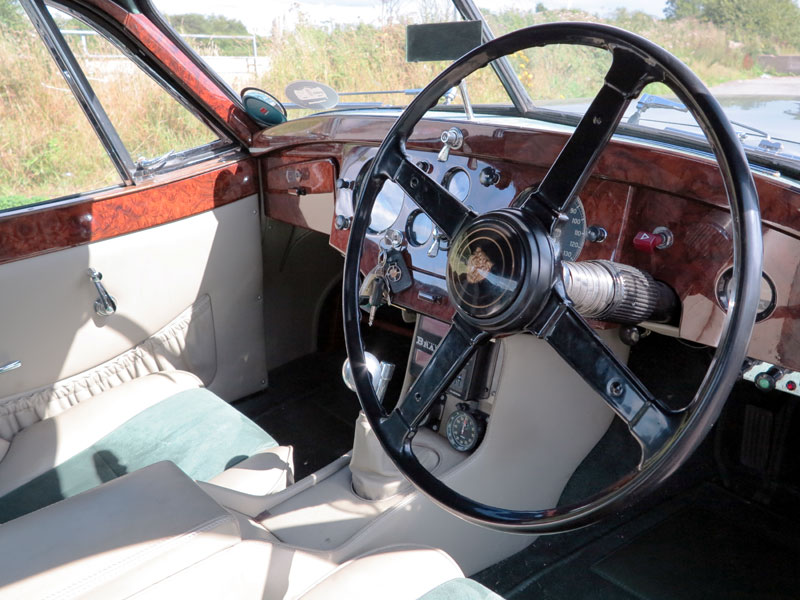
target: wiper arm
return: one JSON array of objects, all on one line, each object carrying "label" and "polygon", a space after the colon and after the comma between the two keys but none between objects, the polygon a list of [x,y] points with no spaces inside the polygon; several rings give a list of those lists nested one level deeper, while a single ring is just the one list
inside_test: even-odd
[{"label": "wiper arm", "polygon": [[658,96],[644,93],[636,104],[636,112],[627,119],[626,123],[632,125],[638,125],[642,114],[647,110],[651,108],[657,108],[671,110],[676,110],[682,112],[688,112],[688,108],[682,103]]},{"label": "wiper arm", "polygon": [[[626,124],[633,125],[638,125],[642,114],[649,109],[654,108],[684,112],[688,112],[688,108],[683,104],[677,101],[650,94],[642,94],[641,99],[636,103],[636,112],[627,119]],[[754,133],[762,138],[757,145],[759,149],[769,152],[778,152],[783,149],[783,144],[779,141],[773,140],[769,133],[755,127],[734,120],[730,120],[731,124]],[[742,142],[752,133],[737,131],[736,134]],[[687,124],[690,126],[697,126],[694,124]]]}]

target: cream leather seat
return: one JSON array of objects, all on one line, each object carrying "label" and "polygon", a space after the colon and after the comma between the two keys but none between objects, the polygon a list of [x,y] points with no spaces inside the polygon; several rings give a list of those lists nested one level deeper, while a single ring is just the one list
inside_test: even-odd
[{"label": "cream leather seat", "polygon": [[[4,522],[81,492],[126,473],[162,460],[172,460],[193,479],[212,480],[226,469],[257,454],[275,450],[278,444],[271,436],[201,385],[200,380],[188,372],[174,371],[151,374],[128,382],[88,399],[58,415],[35,423],[17,433],[0,465],[0,522]],[[281,470],[285,481],[291,465]],[[219,485],[228,485],[229,477]],[[282,459],[291,455],[284,451]]]},{"label": "cream leather seat", "polygon": [[0,595],[4,600],[86,598],[113,600],[120,598],[275,599],[317,600],[325,598],[412,600],[444,583],[463,576],[455,562],[441,550],[406,546],[385,548],[339,566],[319,554],[281,544],[259,525],[220,506],[195,483],[170,462],[161,462],[0,526]]}]

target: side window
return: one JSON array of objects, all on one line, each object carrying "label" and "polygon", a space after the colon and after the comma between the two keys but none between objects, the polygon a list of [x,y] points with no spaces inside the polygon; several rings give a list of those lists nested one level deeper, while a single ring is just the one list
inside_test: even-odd
[{"label": "side window", "polygon": [[218,140],[219,136],[165,90],[114,45],[83,21],[49,6],[50,12],[62,33],[133,160],[151,160],[171,152],[177,154]]},{"label": "side window", "polygon": [[7,210],[56,198],[120,184],[121,178],[45,47],[17,0],[0,0],[0,121],[0,210]]}]

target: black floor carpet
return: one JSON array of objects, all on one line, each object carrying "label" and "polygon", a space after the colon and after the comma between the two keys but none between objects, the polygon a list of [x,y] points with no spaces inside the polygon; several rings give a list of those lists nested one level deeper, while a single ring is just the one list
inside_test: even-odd
[{"label": "black floor carpet", "polygon": [[235,403],[236,407],[263,428],[282,445],[294,445],[295,476],[298,480],[326,465],[351,449],[353,441],[354,423],[359,411],[358,398],[343,383],[340,374],[344,356],[337,353],[317,353],[300,358],[269,372],[269,388]]},{"label": "black floor carpet", "polygon": [[522,581],[507,589],[498,581],[494,587],[509,599],[564,600],[592,599],[605,600],[680,600],[738,598],[751,600],[797,598],[800,587],[800,572],[797,568],[800,555],[800,529],[797,525],[730,494],[717,485],[708,483],[625,522],[531,573]]},{"label": "black floor carpet", "polygon": [[796,598],[800,587],[800,573],[797,569],[800,541],[796,536],[789,535],[784,521],[736,499],[728,497],[718,488],[702,489],[687,505],[592,566],[593,572],[639,598],[650,600],[704,600],[710,598],[734,598],[763,599]]}]

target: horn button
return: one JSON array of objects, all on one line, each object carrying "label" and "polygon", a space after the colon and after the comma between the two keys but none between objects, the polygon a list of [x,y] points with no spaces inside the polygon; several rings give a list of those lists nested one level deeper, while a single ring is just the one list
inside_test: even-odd
[{"label": "horn button", "polygon": [[462,315],[480,327],[505,330],[513,325],[519,326],[522,318],[532,318],[531,308],[540,307],[547,298],[553,271],[553,254],[544,229],[536,222],[530,223],[520,211],[513,209],[504,209],[479,216],[457,234],[448,253],[447,272],[447,286],[451,300]]}]

